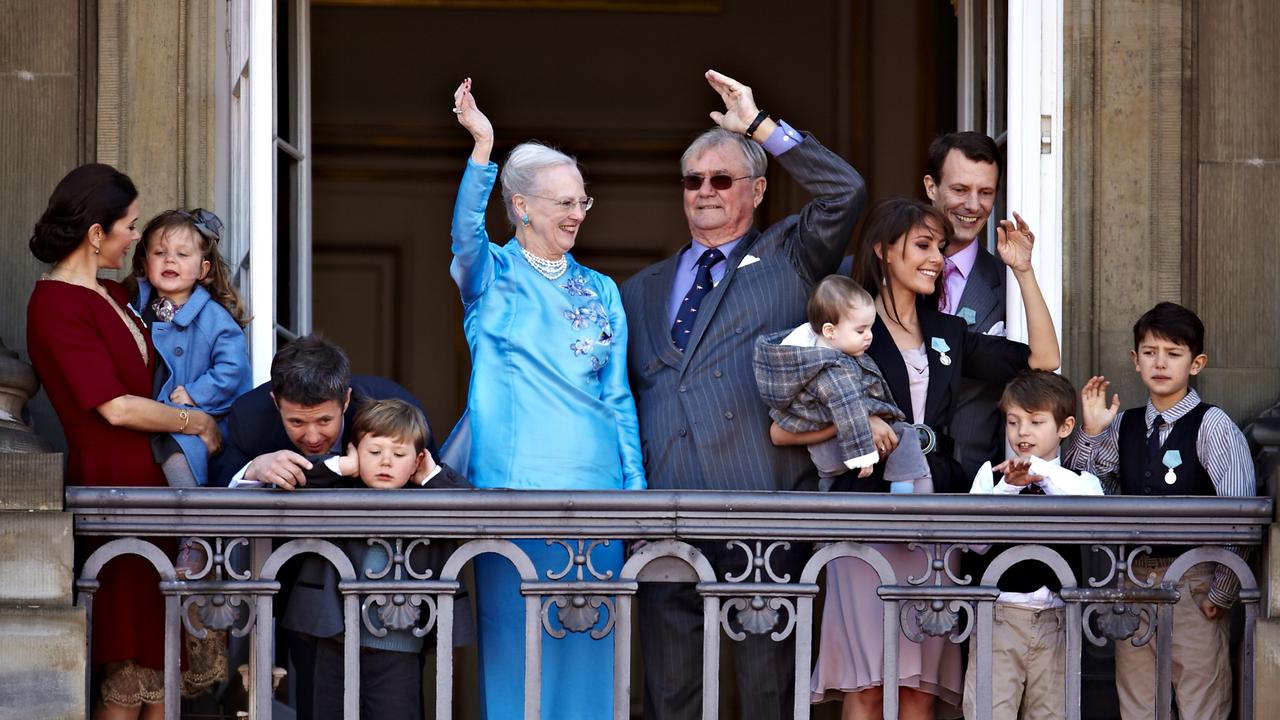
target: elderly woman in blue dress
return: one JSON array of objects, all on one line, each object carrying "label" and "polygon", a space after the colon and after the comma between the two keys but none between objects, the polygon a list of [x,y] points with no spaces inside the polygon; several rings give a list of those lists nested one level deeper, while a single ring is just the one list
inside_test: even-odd
[{"label": "elderly woman in blue dress", "polygon": [[[627,380],[625,315],[614,281],[577,263],[570,253],[592,203],[574,158],[532,141],[518,146],[507,155],[502,174],[502,198],[516,235],[503,246],[490,242],[484,226],[485,209],[499,169],[490,159],[494,135],[491,123],[479,109],[467,78],[454,93],[455,114],[475,143],[458,191],[452,227],[452,273],[464,306],[464,329],[473,361],[466,412],[443,450],[447,458],[457,459],[476,488],[615,490],[645,489],[636,411]],[[482,555],[475,562],[483,715],[496,720],[522,716],[524,609],[514,566],[499,555]],[[595,641],[588,632],[567,632],[562,639],[543,633],[541,715],[564,720],[612,717],[611,682],[581,682],[586,677],[612,677],[613,635]],[[538,568],[540,582],[559,577],[572,558],[562,545],[538,541],[517,541]],[[617,540],[594,547],[589,564],[601,573],[621,568],[623,548]],[[608,611],[602,607],[595,629],[604,629]],[[552,626],[558,636],[562,630],[552,606]],[[573,570],[564,579],[577,579]]]}]

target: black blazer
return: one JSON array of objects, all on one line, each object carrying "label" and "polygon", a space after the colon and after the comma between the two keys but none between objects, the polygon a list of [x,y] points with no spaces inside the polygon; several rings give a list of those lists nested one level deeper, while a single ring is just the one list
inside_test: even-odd
[{"label": "black blazer", "polygon": [[[270,395],[271,385],[267,382],[255,388],[236,400],[224,421],[224,442],[222,451],[210,459],[210,486],[227,486],[234,475],[248,463],[258,456],[281,450],[297,450],[284,429],[283,421]],[[395,382],[380,377],[356,375],[351,377],[352,399],[344,415],[343,448],[350,439],[354,417],[360,405],[367,400],[399,398],[421,409],[418,399]],[[438,457],[428,421],[427,449],[434,457]]]},{"label": "black blazer", "polygon": [[[897,405],[911,422],[927,424],[938,432],[948,435],[963,377],[1003,385],[1028,366],[1030,350],[1027,345],[1002,338],[967,332],[965,322],[959,318],[939,312],[927,298],[919,298],[916,309],[929,363],[929,379],[923,418],[913,418],[909,389],[908,370],[887,326],[879,316],[875,320],[872,343],[867,353],[876,362]],[[935,492],[962,492],[968,489],[956,459],[935,452],[928,455]],[[882,478],[883,463],[869,478],[850,480],[854,474],[848,473],[835,485],[837,489],[884,492],[887,487]],[[933,338],[939,338],[946,342],[950,364],[942,364],[941,353],[933,348]]]}]

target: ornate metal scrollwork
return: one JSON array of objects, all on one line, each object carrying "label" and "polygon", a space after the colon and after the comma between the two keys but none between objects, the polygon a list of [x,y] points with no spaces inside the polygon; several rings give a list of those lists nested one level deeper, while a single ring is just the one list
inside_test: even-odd
[{"label": "ornate metal scrollwork", "polygon": [[[725,633],[735,641],[744,640],[747,634],[762,635],[768,633],[775,642],[784,639],[790,635],[796,624],[796,611],[794,602],[790,598],[754,596],[729,599],[722,604],[720,612],[720,622]],[[790,548],[790,543],[785,541],[773,541],[766,546],[764,541],[756,541],[753,547],[740,540],[729,540],[726,544],[729,549],[737,548],[741,550],[747,558],[743,569],[739,574],[726,573],[725,582],[740,583],[750,578],[755,583],[765,582],[765,578],[774,583],[785,584],[791,582],[790,572],[780,575],[772,568],[772,556],[779,549],[786,550]],[[782,609],[786,610],[785,626],[775,631],[782,616]],[[735,613],[736,622],[743,630],[736,630],[730,620],[730,613]]]},{"label": "ornate metal scrollwork", "polygon": [[[1106,644],[1107,639],[1117,642],[1133,636],[1132,645],[1138,647],[1147,644],[1154,635],[1156,611],[1155,605],[1151,603],[1091,603],[1085,607],[1082,614],[1084,635],[1091,643],[1100,647]],[[1096,616],[1098,629],[1102,632],[1101,638],[1094,632],[1092,620]],[[1143,615],[1146,619],[1145,631],[1140,635],[1135,635],[1142,624]]]},{"label": "ornate metal scrollwork", "polygon": [[922,550],[925,556],[927,567],[926,571],[919,576],[908,576],[907,581],[910,585],[922,585],[930,580],[930,574],[934,585],[942,585],[942,578],[946,577],[951,583],[958,585],[966,585],[972,583],[972,577],[966,574],[963,578],[958,577],[951,568],[952,555],[957,552],[964,552],[969,549],[967,544],[953,544],[944,546],[942,543],[926,544],[912,542],[908,544],[908,550],[912,552]]},{"label": "ornate metal scrollwork", "polygon": [[[953,644],[963,642],[973,630],[976,615],[973,603],[965,600],[919,599],[901,602],[899,613],[899,623],[904,635],[915,642],[922,642],[926,636],[937,637],[948,637]],[[951,544],[936,543],[930,544],[912,542],[906,546],[910,552],[923,552],[926,563],[926,570],[919,575],[911,575],[906,578],[909,585],[920,586],[930,583],[938,588],[945,584],[968,585],[974,580],[971,575],[958,576],[952,568],[956,564],[953,560],[956,553],[967,551],[969,546],[961,543]],[[963,611],[964,617],[963,624],[960,616]]]},{"label": "ornate metal scrollwork", "polygon": [[[590,630],[590,634],[593,639],[601,639],[611,633],[615,619],[615,612],[613,600],[607,596],[578,594],[570,595],[561,594],[550,596],[542,604],[541,620],[545,631],[553,638],[562,639],[567,635],[566,631],[581,633]],[[550,621],[550,610],[552,606],[558,607],[557,618],[564,630],[554,628]],[[604,627],[594,628],[600,621],[601,607],[605,608],[607,615]]]},{"label": "ornate metal scrollwork", "polygon": [[[431,595],[415,593],[374,593],[365,597],[361,607],[361,619],[366,629],[375,637],[385,637],[389,630],[410,630],[417,637],[424,637],[434,626],[437,618],[436,599]],[[381,628],[374,624],[370,611],[376,609]],[[426,609],[426,621],[420,623],[423,605]]]},{"label": "ornate metal scrollwork", "polygon": [[1091,545],[1091,551],[1104,553],[1110,562],[1106,576],[1100,580],[1093,577],[1088,577],[1088,582],[1091,587],[1102,587],[1108,585],[1118,575],[1123,578],[1122,584],[1126,581],[1140,588],[1151,588],[1154,584],[1154,575],[1148,575],[1145,580],[1137,578],[1133,571],[1134,560],[1140,555],[1149,554],[1152,549],[1150,545],[1144,545],[1133,548],[1126,552],[1126,546],[1122,544],[1118,546],[1118,552],[1105,545]]},{"label": "ornate metal scrollwork", "polygon": [[[551,595],[544,600],[542,606],[542,623],[545,630],[551,637],[559,639],[566,636],[566,631],[580,633],[590,631],[592,639],[600,639],[611,633],[614,623],[614,603],[611,597],[578,593]],[[593,566],[592,553],[599,547],[609,547],[611,540],[589,540],[578,538],[571,545],[569,539],[546,539],[547,546],[561,545],[567,555],[567,563],[560,571],[547,571],[547,579],[554,581],[566,578],[573,571],[577,582],[584,582],[587,575],[598,581],[608,581],[614,577],[614,570],[599,571]],[[558,607],[556,616],[563,630],[554,628],[550,621],[550,611],[552,606]],[[598,629],[602,607],[606,609],[607,615],[604,626]]]},{"label": "ornate metal scrollwork", "polygon": [[[775,642],[786,639],[795,628],[797,615],[794,603],[790,598],[780,597],[765,598],[757,595],[749,599],[744,597],[730,599],[723,603],[720,612],[720,623],[725,633],[735,641],[744,640],[747,634],[760,635],[768,633]],[[729,617],[731,611],[736,611],[737,622],[745,632],[734,630]],[[786,621],[782,629],[775,631],[781,616],[780,611],[786,609]]]},{"label": "ornate metal scrollwork", "polygon": [[[1131,637],[1135,647],[1147,644],[1154,637],[1157,615],[1156,604],[1128,602],[1121,600],[1116,602],[1099,602],[1086,605],[1082,612],[1083,632],[1088,641],[1097,646],[1104,646],[1108,639],[1116,643]],[[1134,562],[1139,556],[1149,554],[1152,549],[1149,544],[1130,548],[1121,543],[1115,550],[1105,545],[1092,545],[1091,550],[1096,553],[1101,553],[1110,561],[1106,575],[1100,580],[1094,577],[1088,577],[1088,584],[1092,587],[1105,587],[1118,578],[1117,587],[1123,592],[1126,588],[1149,589],[1155,586],[1155,574],[1149,574],[1144,578],[1138,578],[1134,571]],[[1145,629],[1139,634],[1145,617]],[[1101,636],[1094,629],[1094,619]]]},{"label": "ornate metal scrollwork", "polygon": [[576,569],[576,581],[584,581],[584,570],[596,580],[605,581],[612,579],[614,575],[612,569],[602,573],[595,569],[592,563],[591,556],[597,547],[608,547],[611,540],[593,540],[589,542],[579,537],[576,541],[576,550],[564,539],[546,539],[547,546],[558,544],[562,546],[568,555],[567,565],[562,570],[555,572],[549,571],[546,576],[550,580],[559,580],[567,576],[569,572]]},{"label": "ornate metal scrollwork", "polygon": [[746,554],[746,564],[744,570],[738,575],[726,574],[724,579],[728,582],[742,582],[750,575],[754,575],[753,582],[763,582],[762,574],[767,576],[772,582],[781,583],[788,583],[791,579],[791,574],[787,573],[780,577],[772,568],[771,563],[772,554],[779,548],[786,550],[790,548],[790,543],[785,541],[775,541],[770,543],[766,549],[762,541],[756,541],[754,551],[744,542],[737,540],[731,540],[727,542],[727,547],[740,549]]},{"label": "ornate metal scrollwork", "polygon": [[[184,598],[181,605],[181,618],[187,633],[198,639],[206,639],[208,630],[219,631],[230,630],[234,637],[245,637],[251,630],[256,619],[255,604],[245,595],[216,593],[207,595],[191,595]],[[203,627],[197,628],[193,623],[191,617],[192,606],[196,608],[196,614]],[[245,620],[239,627],[235,627],[235,621],[243,609]]]},{"label": "ornate metal scrollwork", "polygon": [[381,569],[373,570],[366,568],[364,572],[366,578],[373,580],[385,579],[390,573],[393,580],[400,581],[407,574],[410,578],[418,580],[429,580],[434,573],[430,568],[418,571],[413,567],[410,559],[415,549],[420,546],[425,547],[431,543],[430,539],[424,538],[416,538],[405,547],[403,538],[396,538],[394,546],[386,540],[381,538],[370,538],[366,541],[371,547],[376,546],[381,548],[387,560],[386,564]]},{"label": "ornate metal scrollwork", "polygon": [[206,557],[205,564],[195,572],[188,573],[185,580],[190,581],[204,580],[212,572],[216,580],[223,580],[224,576],[237,580],[248,580],[251,576],[250,571],[237,572],[231,562],[231,553],[236,547],[241,545],[248,546],[248,539],[244,537],[236,537],[226,542],[221,538],[215,538],[212,546],[207,539],[192,536],[186,539],[200,546]]},{"label": "ornate metal scrollwork", "polygon": [[[182,603],[182,620],[189,635],[203,640],[207,635],[207,630],[221,631],[228,630],[236,637],[245,637],[253,626],[256,614],[255,605],[248,597],[236,594],[213,593],[209,594],[193,594],[185,596]],[[189,541],[201,547],[206,559],[202,567],[186,576],[185,581],[195,583],[209,579],[220,582],[229,577],[235,580],[248,580],[252,576],[248,570],[237,571],[231,561],[233,550],[239,546],[248,546],[248,538],[238,537],[225,541],[222,537],[215,538],[212,544],[204,538],[190,536]],[[192,621],[191,610],[194,606],[201,627],[197,628]],[[245,615],[245,621],[238,627],[234,626],[242,611]]]},{"label": "ornate metal scrollwork", "polygon": [[[366,629],[375,637],[384,637],[389,630],[411,630],[416,637],[423,637],[433,628],[437,618],[436,601],[433,595],[418,593],[372,593],[364,597],[361,607],[361,619]],[[394,538],[394,544],[383,538],[367,538],[367,545],[379,548],[387,561],[381,568],[363,568],[363,575],[370,580],[388,579],[399,582],[407,577],[417,580],[429,580],[434,575],[430,567],[419,571],[413,567],[411,559],[416,548],[430,546],[430,538],[415,538],[406,545],[404,538]],[[376,609],[381,628],[374,624],[371,612]],[[424,606],[427,614],[425,621],[421,620]]]},{"label": "ornate metal scrollwork", "polygon": [[[933,599],[908,601],[901,604],[899,612],[899,623],[904,635],[914,642],[918,643],[923,642],[926,636],[937,637],[947,636],[952,643],[962,643],[971,633],[975,624],[975,612],[972,602],[964,600],[951,600]],[[965,616],[963,625],[959,620],[962,612]]]}]

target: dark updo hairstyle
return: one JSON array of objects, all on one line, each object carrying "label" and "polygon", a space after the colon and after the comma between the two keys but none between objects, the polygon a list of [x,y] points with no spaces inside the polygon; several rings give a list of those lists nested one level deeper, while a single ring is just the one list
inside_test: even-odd
[{"label": "dark updo hairstyle", "polygon": [[90,228],[97,223],[108,233],[116,221],[122,219],[138,195],[137,189],[128,176],[105,164],[85,164],[71,171],[58,184],[50,197],[47,208],[35,226],[28,245],[32,253],[39,261],[55,264],[70,255],[83,241]]},{"label": "dark updo hairstyle", "polygon": [[[898,321],[899,314],[890,285],[893,281],[888,271],[887,254],[913,228],[924,226],[941,232],[943,239],[939,247],[943,250],[955,238],[952,224],[943,212],[934,206],[912,198],[890,197],[873,207],[864,225],[858,257],[852,275],[869,293],[878,294],[883,289],[888,290],[885,299],[886,310],[894,321]],[[935,308],[943,297],[944,289],[943,275],[940,271],[933,290],[926,298]],[[877,256],[876,247],[881,247],[881,254]]]}]

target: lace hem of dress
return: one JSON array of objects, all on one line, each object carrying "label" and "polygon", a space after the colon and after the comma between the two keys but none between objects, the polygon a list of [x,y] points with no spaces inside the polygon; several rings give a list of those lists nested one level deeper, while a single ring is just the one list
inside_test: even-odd
[{"label": "lace hem of dress", "polygon": [[[132,661],[124,661],[108,671],[103,681],[101,690],[103,703],[127,707],[137,707],[143,704],[156,704],[164,702],[164,674],[159,670],[143,667]],[[226,632],[210,630],[204,640],[185,635],[189,669],[182,673],[182,696],[190,698],[204,694],[214,685],[226,679]]]}]

